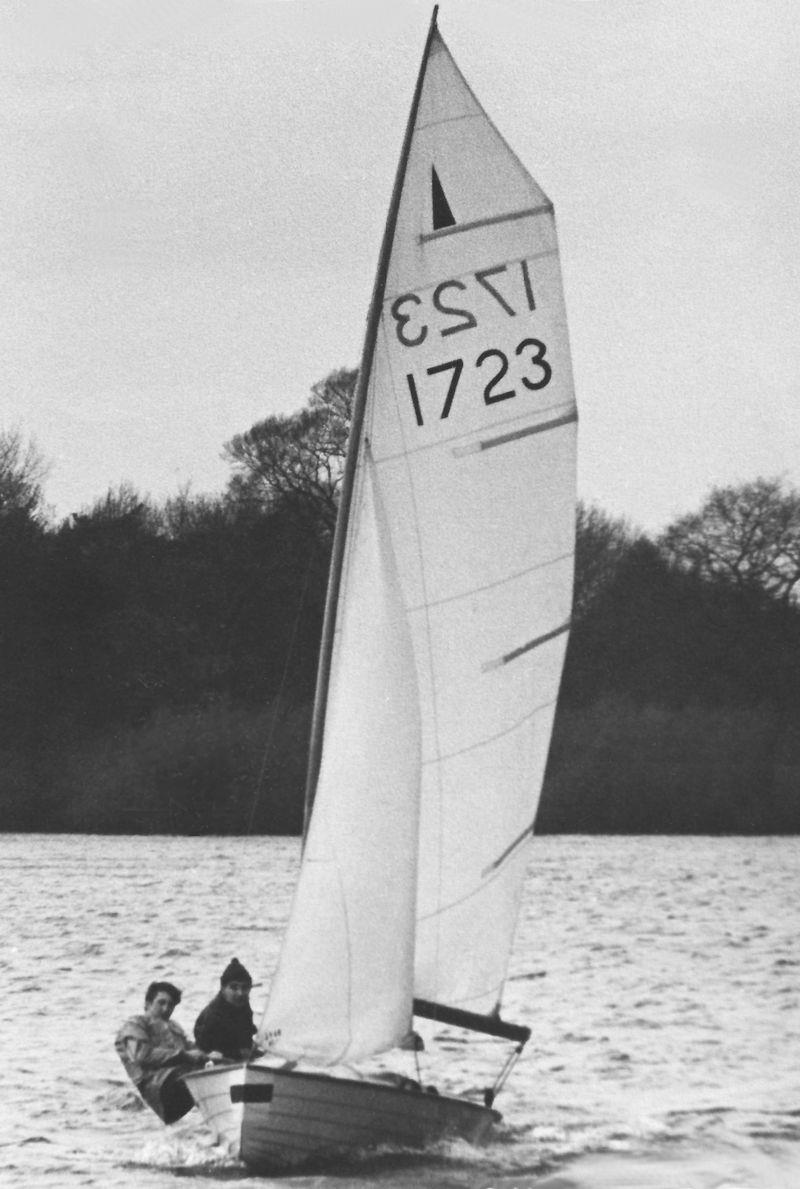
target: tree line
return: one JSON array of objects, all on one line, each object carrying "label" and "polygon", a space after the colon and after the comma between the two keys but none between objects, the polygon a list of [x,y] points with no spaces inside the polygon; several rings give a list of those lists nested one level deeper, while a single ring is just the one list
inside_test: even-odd
[{"label": "tree line", "polygon": [[[268,417],[224,446],[232,476],[219,496],[179,494],[157,504],[125,484],[59,523],[44,512],[45,464],[34,447],[12,431],[0,431],[0,829],[116,833],[292,833],[301,829],[305,761],[329,557],[356,373],[340,369],[313,387],[307,405],[294,415]],[[800,494],[779,478],[713,489],[699,510],[678,519],[655,539],[592,505],[578,505],[574,618],[537,828],[542,832],[795,832],[799,829],[800,725]]]}]

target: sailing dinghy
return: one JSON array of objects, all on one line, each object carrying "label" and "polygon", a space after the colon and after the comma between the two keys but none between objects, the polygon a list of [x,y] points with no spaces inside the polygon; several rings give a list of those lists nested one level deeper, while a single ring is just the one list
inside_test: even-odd
[{"label": "sailing dinghy", "polygon": [[[266,1055],[246,1064],[208,1068],[185,1078],[208,1123],[245,1163],[256,1168],[291,1164],[337,1151],[384,1145],[424,1147],[451,1135],[481,1142],[500,1118],[491,1103],[530,1032],[501,1018],[500,1009],[567,639],[573,575],[576,413],[552,204],[503,140],[469,88],[437,29],[434,11],[409,116],[369,312],[332,558],[310,754],[307,828],[298,885],[259,1038]],[[494,1086],[477,1103],[417,1084],[356,1072],[353,1066],[413,1042],[413,1016],[508,1039],[514,1047]]]}]

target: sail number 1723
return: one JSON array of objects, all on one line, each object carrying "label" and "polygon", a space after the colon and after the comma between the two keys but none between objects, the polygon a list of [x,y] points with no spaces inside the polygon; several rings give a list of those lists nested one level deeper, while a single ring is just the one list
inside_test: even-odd
[{"label": "sail number 1723", "polygon": [[[509,369],[509,358],[504,352],[496,348],[489,348],[476,357],[475,366],[480,369],[487,365],[485,388],[483,393],[484,403],[490,405],[516,396],[516,388],[504,387]],[[514,353],[524,364],[526,370],[519,378],[524,388],[533,391],[544,388],[551,379],[552,369],[546,357],[546,345],[538,338],[525,338],[517,346]],[[448,419],[464,367],[464,359],[457,358],[426,368],[426,375],[432,377],[449,372],[449,380],[439,415],[440,420]],[[417,425],[422,427],[425,422],[418,386],[413,373],[407,373],[406,379]]]},{"label": "sail number 1723", "polygon": [[509,265],[503,264],[477,271],[469,276],[469,284],[459,279],[444,280],[435,287],[430,298],[425,300],[418,294],[412,292],[399,295],[391,304],[390,311],[397,339],[404,347],[415,348],[427,340],[430,329],[444,337],[475,329],[484,315],[478,313],[483,292],[491,297],[490,308],[502,310],[508,317],[515,317],[520,310],[532,313],[537,309],[528,261],[522,259]]}]

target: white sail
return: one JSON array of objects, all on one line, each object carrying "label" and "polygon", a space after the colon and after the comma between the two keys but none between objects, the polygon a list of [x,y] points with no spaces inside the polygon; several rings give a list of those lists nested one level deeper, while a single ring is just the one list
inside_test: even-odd
[{"label": "white sail", "polygon": [[379,277],[372,337],[368,331],[366,401],[356,433],[356,461],[335,627],[319,781],[295,904],[263,1028],[273,1051],[320,1061],[350,1060],[398,1043],[409,1026],[412,996],[486,1013],[499,1003],[515,927],[529,835],[539,797],[566,641],[572,589],[576,415],[552,206],[483,113],[435,28],[430,36],[403,161],[384,279]]},{"label": "white sail", "polygon": [[576,413],[555,228],[551,205],[479,106],[438,34],[432,42],[399,210],[375,365],[375,395],[369,434],[391,524],[420,677],[423,760],[415,995],[473,1011],[491,1011],[499,1001],[512,944],[527,850],[522,844],[536,813],[566,643],[573,578]]},{"label": "white sail", "polygon": [[360,470],[337,630],[334,675],[329,694],[326,727],[331,744],[325,748],[315,804],[290,921],[262,1027],[263,1038],[270,1051],[326,1066],[354,1060],[398,1045],[411,1029],[411,1010],[420,769],[420,729],[413,658],[391,550],[391,542],[370,465]]}]

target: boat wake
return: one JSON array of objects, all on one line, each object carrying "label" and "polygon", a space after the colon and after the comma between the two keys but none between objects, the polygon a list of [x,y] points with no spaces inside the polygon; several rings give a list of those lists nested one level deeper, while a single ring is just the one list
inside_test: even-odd
[{"label": "boat wake", "polygon": [[543,1178],[501,1178],[492,1185],[494,1189],[543,1189],[796,1189],[800,1172],[797,1149],[777,1149],[770,1154],[751,1148],[746,1150],[719,1149],[700,1153],[691,1151],[644,1157],[601,1154],[584,1157]]},{"label": "boat wake", "polygon": [[[708,1111],[703,1120],[693,1119],[693,1136],[679,1135],[675,1127],[686,1129],[690,1112],[675,1112],[676,1118],[617,1130],[589,1125],[571,1128],[503,1126],[488,1145],[475,1146],[463,1140],[443,1141],[422,1152],[389,1145],[362,1151],[352,1149],[335,1156],[313,1158],[291,1170],[292,1189],[318,1189],[321,1179],[339,1189],[438,1189],[797,1189],[800,1179],[800,1116],[796,1112],[766,1121],[761,1138],[731,1137],[730,1120],[721,1121],[724,1111]],[[127,1161],[122,1167],[230,1185],[256,1182],[262,1188],[286,1189],[286,1170],[278,1168],[257,1174],[194,1127],[182,1135],[168,1134],[148,1144],[135,1161]],[[765,1146],[763,1136],[768,1130],[770,1142]]]}]

